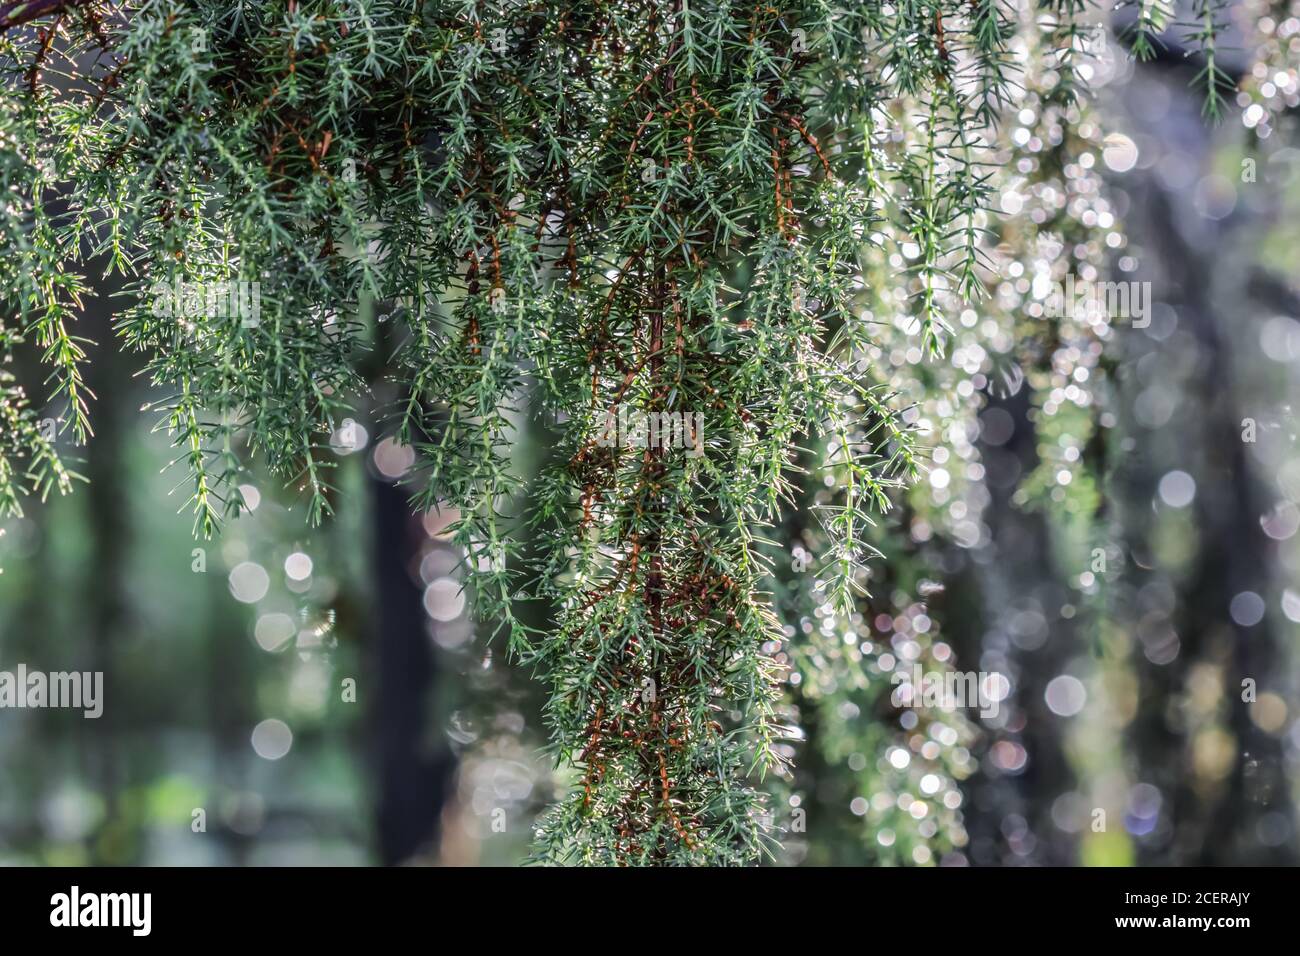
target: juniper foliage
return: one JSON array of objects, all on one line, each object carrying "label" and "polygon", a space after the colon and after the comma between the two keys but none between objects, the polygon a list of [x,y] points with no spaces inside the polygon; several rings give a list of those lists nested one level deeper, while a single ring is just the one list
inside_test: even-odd
[{"label": "juniper foliage", "polygon": [[[88,261],[102,256],[131,283],[116,328],[163,396],[152,407],[185,469],[196,532],[210,534],[242,508],[239,481],[255,459],[300,494],[312,523],[332,510],[330,437],[370,388],[360,369],[386,324],[399,349],[379,357],[399,399],[381,410],[381,427],[419,452],[412,492],[417,507],[451,509],[477,613],[546,684],[553,755],[576,779],[539,827],[539,858],[594,863],[744,863],[761,857],[770,840],[761,774],[783,770],[792,734],[781,705],[782,662],[770,652],[787,637],[771,592],[784,515],[801,502],[815,519],[819,599],[860,624],[873,522],[922,466],[893,368],[877,361],[882,334],[862,305],[870,280],[903,292],[923,352],[938,357],[954,331],[944,302],[977,300],[989,274],[983,234],[997,124],[1020,83],[1011,37],[1026,28],[1047,48],[1062,109],[1077,99],[1076,64],[1092,25],[1082,0],[1043,1],[1033,15],[998,0],[865,3],[602,0],[261,0],[237,4],[167,0],[23,0],[0,7],[0,157],[4,358],[34,348],[48,376],[36,405],[11,372],[0,373],[0,513],[19,514],[24,496],[72,487],[62,450],[90,438],[90,402],[75,324]],[[620,409],[704,422],[689,438],[701,451],[605,440]],[[551,463],[530,488],[511,470],[511,441],[521,427],[554,429]],[[887,221],[918,250],[900,273],[866,268]],[[532,598],[559,609],[554,630],[536,634],[513,616],[517,601]],[[257,284],[255,316],[211,291]],[[1219,23],[1206,0],[1196,32],[1211,52]],[[539,559],[519,554],[525,522],[547,543]],[[40,416],[56,404],[56,436]]]}]

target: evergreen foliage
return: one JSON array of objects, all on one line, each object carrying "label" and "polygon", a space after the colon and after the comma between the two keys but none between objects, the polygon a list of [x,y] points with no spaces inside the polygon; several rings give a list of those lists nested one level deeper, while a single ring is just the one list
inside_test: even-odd
[{"label": "evergreen foliage", "polygon": [[[1010,170],[1047,180],[1072,157],[1008,165],[1005,111],[1032,109],[1044,144],[1070,152],[1094,20],[1081,0],[1018,7],[998,0],[751,4],[728,2],[357,0],[219,2],[27,0],[0,8],[0,173],[9,200],[1,215],[4,355],[35,348],[48,375],[39,403],[58,402],[61,435],[88,440],[91,408],[75,324],[87,260],[103,255],[130,284],[117,329],[164,397],[152,406],[186,470],[196,531],[208,535],[242,508],[238,485],[254,458],[300,493],[312,523],[332,510],[330,437],[370,388],[360,369],[387,325],[398,351],[378,357],[397,396],[381,424],[419,452],[414,504],[453,510],[477,614],[546,685],[553,755],[576,779],[539,827],[540,859],[592,863],[746,863],[772,844],[764,774],[786,772],[798,706],[782,690],[792,660],[811,677],[797,695],[830,723],[846,714],[840,694],[885,677],[856,650],[820,650],[789,623],[803,615],[838,649],[870,637],[867,558],[901,544],[873,526],[922,469],[918,409],[941,423],[928,437],[959,456],[992,339],[1022,343],[1043,407],[1089,401],[1054,401],[1061,349],[1095,367],[1094,329],[1016,326],[1020,296],[983,298],[1007,261],[1031,258],[1039,230],[1078,256],[1091,240],[1043,216],[991,230],[990,199]],[[15,375],[0,372],[0,513],[18,513],[24,495],[69,490],[74,476]],[[683,448],[608,439],[622,409],[688,424]],[[519,428],[551,429],[552,459],[530,487],[512,469],[510,447]],[[1220,111],[1216,6],[1203,2],[1193,34],[1206,53],[1207,112]],[[960,717],[938,715],[929,732],[948,749],[930,762],[955,787],[951,751],[971,733]],[[559,611],[553,631],[534,633],[513,615],[520,599],[541,599]],[[922,579],[898,573],[895,614],[915,622]],[[793,541],[805,546],[816,573],[794,580],[785,571]],[[1143,4],[1137,52],[1165,22],[1159,4]],[[546,542],[540,557],[519,553],[525,524]],[[912,498],[921,520],[946,521]]]}]

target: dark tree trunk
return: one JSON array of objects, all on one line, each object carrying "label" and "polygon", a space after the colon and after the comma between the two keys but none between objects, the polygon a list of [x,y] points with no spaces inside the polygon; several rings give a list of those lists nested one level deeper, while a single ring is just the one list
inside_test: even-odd
[{"label": "dark tree trunk", "polygon": [[381,478],[371,478],[374,513],[373,563],[375,608],[371,618],[376,632],[372,644],[377,682],[372,702],[378,764],[378,832],[380,861],[389,866],[434,853],[438,844],[441,816],[456,763],[433,717],[432,701],[438,679],[438,662],[415,573],[423,531],[417,517],[413,516],[406,492]]},{"label": "dark tree trunk", "polygon": [[[131,375],[118,351],[112,327],[113,296],[121,281],[99,283],[94,300],[90,300],[75,332],[96,343],[89,349],[84,382],[97,399],[91,404],[95,434],[84,449],[88,483],[84,488],[90,546],[87,563],[81,570],[87,609],[89,648],[75,666],[103,673],[103,715],[79,738],[88,772],[105,804],[105,821],[108,826],[118,822],[118,798],[121,780],[128,775],[122,766],[123,753],[119,743],[121,710],[112,704],[121,698],[117,648],[127,628],[128,559],[132,535],[128,504],[130,497],[124,460],[127,405],[132,387]],[[106,864],[124,864],[129,859],[101,859],[94,849],[101,844],[94,832],[88,836],[92,858]],[[94,262],[92,274],[102,271],[103,263]]]}]

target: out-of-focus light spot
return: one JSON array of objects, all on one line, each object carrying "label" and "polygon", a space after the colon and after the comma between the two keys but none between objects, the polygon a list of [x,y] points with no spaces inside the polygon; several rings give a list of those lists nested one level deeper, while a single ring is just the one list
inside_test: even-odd
[{"label": "out-of-focus light spot", "polygon": [[880,831],[877,835],[877,841],[883,846],[888,847],[894,845],[896,837],[893,830],[887,828]]},{"label": "out-of-focus light spot", "polygon": [[1002,820],[999,828],[1005,837],[1010,841],[1019,841],[1029,834],[1029,827],[1027,821],[1021,814],[1012,813],[1005,816]]},{"label": "out-of-focus light spot", "polygon": [[1286,316],[1276,316],[1264,322],[1260,330],[1260,346],[1267,358],[1280,363],[1289,362],[1300,356],[1300,323]]},{"label": "out-of-focus light spot", "polygon": [[1193,763],[1196,773],[1200,776],[1213,781],[1221,780],[1227,777],[1236,761],[1234,738],[1224,730],[1217,728],[1207,728],[1198,733],[1193,740]]},{"label": "out-of-focus light spot", "polygon": [[1294,536],[1300,528],[1300,509],[1290,502],[1281,502],[1266,514],[1261,516],[1260,521],[1261,527],[1268,536],[1275,540],[1286,540]]},{"label": "out-of-focus light spot", "polygon": [[252,747],[259,757],[269,760],[279,760],[288,753],[292,745],[292,731],[283,721],[276,719],[267,719],[256,725],[251,736]]},{"label": "out-of-focus light spot", "polygon": [[925,865],[929,863],[931,858],[931,851],[926,845],[919,845],[913,849],[912,857],[914,862],[919,865]]},{"label": "out-of-focus light spot", "polygon": [[1252,591],[1243,591],[1234,596],[1231,601],[1229,610],[1232,618],[1239,626],[1254,626],[1262,620],[1265,612],[1265,603],[1259,595]]},{"label": "out-of-focus light spot", "polygon": [[1017,773],[1025,767],[1027,760],[1027,752],[1023,747],[1013,741],[1003,740],[994,745],[990,752],[990,757],[995,767],[1005,772],[1012,773]]},{"label": "out-of-focus light spot", "polygon": [[235,599],[243,603],[250,604],[258,602],[267,594],[270,582],[266,570],[258,563],[246,561],[235,566],[231,571],[228,578],[229,588]]},{"label": "out-of-focus light spot", "polygon": [[465,597],[460,582],[453,578],[443,577],[432,582],[425,590],[423,600],[426,611],[433,620],[443,622],[453,621],[462,615],[465,604]]},{"label": "out-of-focus light spot", "polygon": [[1009,696],[1011,689],[1010,681],[1006,676],[998,672],[993,672],[984,677],[982,683],[982,692],[987,700],[1000,703]]},{"label": "out-of-focus light spot", "polygon": [[220,546],[220,551],[223,562],[228,566],[233,568],[237,564],[248,559],[249,553],[249,548],[247,543],[244,539],[232,535],[222,538]]},{"label": "out-of-focus light spot", "polygon": [[256,487],[250,484],[244,484],[239,486],[239,490],[244,504],[245,511],[250,513],[256,510],[260,504],[261,498],[260,493]]},{"label": "out-of-focus light spot", "polygon": [[1200,214],[1208,219],[1219,220],[1226,218],[1235,207],[1237,200],[1236,190],[1230,181],[1218,174],[1204,177],[1197,183],[1193,196],[1193,205]]},{"label": "out-of-focus light spot", "polygon": [[1300,623],[1300,594],[1290,589],[1284,591],[1281,602],[1282,611],[1289,620],[1296,623]]},{"label": "out-of-focus light spot", "polygon": [[1087,802],[1083,796],[1075,791],[1069,791],[1060,795],[1053,802],[1051,808],[1051,815],[1053,822],[1058,829],[1068,833],[1076,833],[1082,829],[1088,816],[1088,809]]},{"label": "out-of-focus light spot", "polygon": [[1163,797],[1159,789],[1153,785],[1146,783],[1138,783],[1132,787],[1129,794],[1128,807],[1129,811],[1132,815],[1141,819],[1152,819],[1157,816],[1163,803]]},{"label": "out-of-focus light spot", "polygon": [[284,568],[286,575],[294,581],[303,581],[310,577],[313,569],[312,558],[303,552],[294,552],[285,559]]},{"label": "out-of-focus light spot", "polygon": [[103,800],[97,795],[67,783],[47,800],[41,814],[42,820],[51,836],[61,840],[79,840],[86,836],[98,825],[105,815]]},{"label": "out-of-focus light spot", "polygon": [[261,615],[255,625],[254,632],[255,640],[261,648],[269,652],[273,652],[280,649],[293,637],[297,630],[295,622],[289,615],[277,612]]},{"label": "out-of-focus light spot", "polygon": [[986,444],[997,446],[1005,444],[1013,436],[1015,428],[1014,420],[1008,412],[1000,408],[990,408],[980,416],[981,438]]},{"label": "out-of-focus light spot", "polygon": [[1158,492],[1161,499],[1168,505],[1175,508],[1183,508],[1190,504],[1195,497],[1196,487],[1194,479],[1186,472],[1179,470],[1167,472],[1161,479],[1158,486]]},{"label": "out-of-focus light spot", "polygon": [[1052,283],[1052,277],[1049,272],[1043,271],[1036,274],[1033,279],[1030,289],[1030,295],[1037,300],[1047,300],[1049,296],[1053,293]]},{"label": "out-of-focus light spot", "polygon": [[941,779],[936,774],[927,774],[920,780],[920,787],[923,793],[928,795],[932,795],[938,792],[942,785]]},{"label": "out-of-focus light spot", "polygon": [[1198,167],[1189,154],[1180,149],[1170,149],[1160,160],[1156,167],[1157,174],[1162,183],[1171,190],[1187,190],[1197,181]]},{"label": "out-of-focus light spot", "polygon": [[1181,648],[1181,641],[1177,633],[1172,628],[1167,626],[1155,629],[1142,637],[1143,651],[1144,655],[1151,663],[1161,666],[1170,664],[1177,658]]},{"label": "out-of-focus light spot", "polygon": [[447,507],[425,512],[421,519],[425,532],[430,538],[449,537],[454,523],[460,519],[460,513],[458,509]]},{"label": "out-of-focus light spot", "polygon": [[888,759],[891,765],[896,769],[901,770],[907,768],[910,762],[910,754],[904,749],[900,747],[896,747],[891,749],[888,755]]},{"label": "out-of-focus light spot", "polygon": [[395,439],[389,437],[378,443],[375,448],[373,458],[376,468],[384,477],[394,480],[401,478],[415,464],[415,451],[411,446],[399,444]]},{"label": "out-of-focus light spot", "polygon": [[1080,680],[1070,675],[1060,675],[1049,682],[1045,690],[1045,701],[1052,712],[1061,716],[1073,716],[1082,711],[1087,699],[1086,689]]},{"label": "out-of-focus light spot", "polygon": [[855,797],[850,803],[850,809],[853,814],[857,816],[864,816],[868,810],[868,801],[862,797]]},{"label": "out-of-focus light spot", "polygon": [[1194,667],[1188,676],[1187,683],[1189,694],[1189,703],[1193,712],[1208,713],[1218,708],[1223,692],[1223,675],[1219,668],[1202,664]]},{"label": "out-of-focus light spot", "polygon": [[1284,814],[1275,811],[1262,815],[1256,826],[1256,833],[1261,843],[1267,846],[1276,847],[1284,845],[1290,838],[1292,831],[1291,823]]},{"label": "out-of-focus light spot", "polygon": [[244,791],[228,795],[220,809],[221,818],[227,827],[234,832],[243,836],[254,836],[260,831],[265,821],[265,801],[261,795],[254,792]]},{"label": "out-of-focus light spot", "polygon": [[1135,166],[1139,157],[1139,149],[1132,139],[1120,133],[1113,133],[1106,137],[1103,152],[1103,159],[1107,167],[1116,172],[1126,172]]},{"label": "out-of-focus light spot", "polygon": [[1273,692],[1268,692],[1259,695],[1258,700],[1247,708],[1252,722],[1262,730],[1269,733],[1276,734],[1284,728],[1288,715],[1288,708],[1283,698]]},{"label": "out-of-focus light spot", "polygon": [[300,662],[294,671],[289,683],[287,696],[290,705],[295,711],[312,713],[318,715],[324,711],[331,687],[329,668],[319,657]]},{"label": "out-of-focus light spot", "polygon": [[1124,816],[1124,826],[1126,831],[1133,836],[1144,836],[1150,833],[1154,830],[1157,823],[1157,817],[1146,818],[1134,816],[1130,814]]},{"label": "out-of-focus light spot", "polygon": [[1134,403],[1134,416],[1145,428],[1156,429],[1167,424],[1182,401],[1182,393],[1174,389],[1168,388],[1160,384],[1153,384],[1138,395]]}]

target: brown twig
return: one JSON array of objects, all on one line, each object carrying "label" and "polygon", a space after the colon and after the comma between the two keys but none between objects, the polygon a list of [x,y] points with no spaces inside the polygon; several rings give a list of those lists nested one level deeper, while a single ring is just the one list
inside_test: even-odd
[{"label": "brown twig", "polygon": [[61,14],[90,2],[90,0],[18,0],[0,6],[0,32],[53,13]]}]

